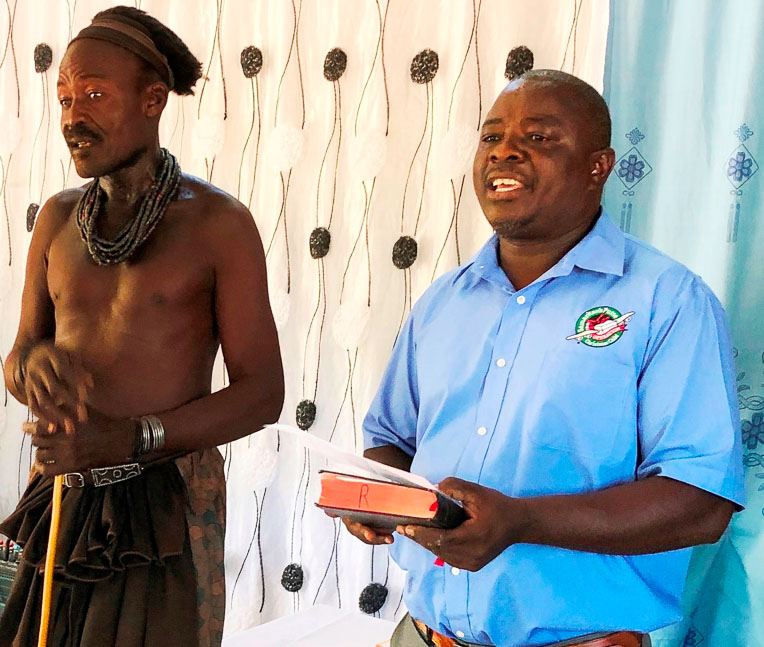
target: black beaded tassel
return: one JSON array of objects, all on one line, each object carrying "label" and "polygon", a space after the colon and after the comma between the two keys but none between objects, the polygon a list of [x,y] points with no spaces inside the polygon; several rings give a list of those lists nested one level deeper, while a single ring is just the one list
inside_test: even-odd
[{"label": "black beaded tassel", "polygon": [[304,573],[302,567],[296,563],[289,563],[284,569],[281,579],[281,583],[284,589],[290,592],[297,592],[302,588],[304,580]]},{"label": "black beaded tassel", "polygon": [[394,265],[399,269],[407,269],[411,267],[416,260],[418,248],[416,240],[409,236],[401,236],[394,245],[392,252],[392,260]]},{"label": "black beaded tassel", "polygon": [[534,56],[531,50],[527,47],[521,45],[511,50],[508,54],[506,62],[504,75],[507,80],[511,81],[521,76],[526,72],[533,69],[534,61]]},{"label": "black beaded tassel", "polygon": [[364,613],[371,615],[379,611],[384,605],[388,596],[388,589],[384,585],[377,583],[370,583],[364,588],[359,597],[358,607]]},{"label": "black beaded tassel", "polygon": [[30,203],[27,209],[26,218],[26,226],[27,232],[32,232],[36,221],[36,217],[40,207],[38,203]]},{"label": "black beaded tassel", "polygon": [[315,420],[317,411],[316,405],[312,400],[304,399],[297,405],[296,414],[296,423],[299,428],[303,430],[309,429],[313,424]]},{"label": "black beaded tassel", "polygon": [[[38,136],[43,128],[43,124],[47,118],[48,127],[50,123],[50,111],[48,99],[48,81],[46,73],[52,66],[53,52],[50,46],[43,42],[34,47],[33,57],[35,72],[41,75],[43,100],[43,113],[40,124],[34,139],[33,148],[35,148]],[[43,159],[42,177],[39,204],[31,201],[28,206],[26,216],[26,228],[28,233],[33,231],[39,209],[43,199],[47,165],[48,130],[45,129],[45,147]],[[31,196],[32,167],[30,163],[29,191]]]},{"label": "black beaded tassel", "polygon": [[325,257],[329,252],[331,240],[331,235],[328,229],[324,227],[317,227],[311,232],[309,240],[309,249],[312,258],[317,259]]}]

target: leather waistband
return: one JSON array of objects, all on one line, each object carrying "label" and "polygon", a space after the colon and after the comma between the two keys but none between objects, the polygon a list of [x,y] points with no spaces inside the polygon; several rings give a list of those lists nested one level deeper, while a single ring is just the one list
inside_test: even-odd
[{"label": "leather waistband", "polygon": [[82,472],[74,472],[64,474],[64,485],[70,488],[81,488],[87,485],[98,487],[110,485],[136,477],[141,475],[142,471],[141,464],[137,463],[132,463],[119,465],[96,468],[92,468]]},{"label": "leather waistband", "polygon": [[[565,647],[642,647],[644,633],[630,631],[621,631],[590,638],[583,637],[579,640],[564,641]],[[481,647],[480,643],[472,643],[446,636],[437,632],[418,620],[414,619],[414,623],[422,638],[434,647]],[[561,643],[552,643],[549,647],[553,647]]]},{"label": "leather waistband", "polygon": [[421,636],[430,646],[439,647],[488,647],[483,646],[478,643],[472,643],[449,637],[439,633],[432,629],[422,622],[412,618],[414,624]]},{"label": "leather waistband", "polygon": [[626,631],[620,631],[589,639],[588,640],[584,637],[578,642],[575,641],[563,643],[567,647],[642,647],[644,634],[640,632]]},{"label": "leather waistband", "polygon": [[168,454],[152,460],[141,463],[135,462],[112,466],[93,468],[80,472],[64,473],[64,485],[70,488],[82,488],[86,486],[101,487],[128,480],[138,476],[149,470],[186,455],[191,452],[182,451]]}]

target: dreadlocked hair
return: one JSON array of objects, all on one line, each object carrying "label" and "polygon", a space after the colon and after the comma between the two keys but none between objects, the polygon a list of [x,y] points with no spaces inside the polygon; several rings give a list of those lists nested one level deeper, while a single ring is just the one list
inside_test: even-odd
[{"label": "dreadlocked hair", "polygon": [[98,13],[94,18],[105,18],[115,15],[126,17],[138,23],[148,31],[158,50],[167,58],[168,64],[174,76],[174,86],[173,91],[179,95],[194,95],[193,87],[202,75],[202,64],[190,51],[183,41],[171,30],[162,23],[140,9],[126,6],[115,6]]}]

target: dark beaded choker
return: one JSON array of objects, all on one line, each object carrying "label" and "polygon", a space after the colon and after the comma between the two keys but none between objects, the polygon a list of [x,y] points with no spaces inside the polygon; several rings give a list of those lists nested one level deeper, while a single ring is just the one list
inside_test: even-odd
[{"label": "dark beaded choker", "polygon": [[108,265],[121,263],[129,259],[151,234],[165,213],[169,204],[176,195],[180,181],[181,171],[176,158],[163,147],[160,151],[162,159],[156,178],[142,202],[137,216],[129,221],[113,240],[107,240],[98,236],[96,232],[97,219],[106,194],[101,188],[97,177],[86,190],[77,207],[76,220],[83,240],[86,244],[92,258],[98,265]]}]

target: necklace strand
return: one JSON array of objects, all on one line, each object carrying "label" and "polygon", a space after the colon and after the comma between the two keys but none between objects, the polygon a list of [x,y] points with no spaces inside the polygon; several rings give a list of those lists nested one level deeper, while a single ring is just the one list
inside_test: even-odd
[{"label": "necklace strand", "polygon": [[99,265],[109,265],[121,263],[129,259],[151,234],[164,215],[171,201],[176,195],[181,175],[180,167],[175,157],[163,147],[160,151],[162,161],[156,177],[148,192],[142,202],[137,216],[129,221],[112,241],[99,236],[96,232],[97,219],[105,198],[105,193],[101,187],[98,178],[88,187],[78,204],[76,218],[82,239],[86,244],[91,257]]}]

